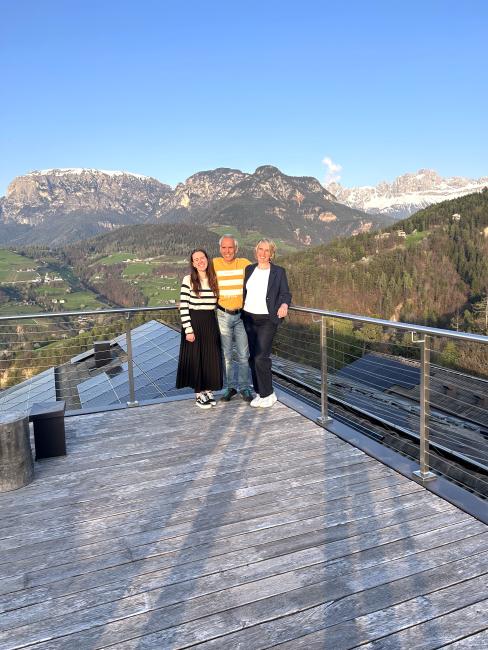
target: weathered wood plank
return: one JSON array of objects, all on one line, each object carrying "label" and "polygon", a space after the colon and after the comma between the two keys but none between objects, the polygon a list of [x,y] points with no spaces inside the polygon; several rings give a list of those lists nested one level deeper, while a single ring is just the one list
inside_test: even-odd
[{"label": "weathered wood plank", "polygon": [[455,642],[442,646],[446,650],[488,650],[488,630],[470,636]]},{"label": "weathered wood plank", "polygon": [[[450,610],[436,595],[456,588],[465,595],[459,606],[469,610],[476,590],[485,599],[480,581],[487,582],[488,528],[280,404],[269,411],[257,413],[244,404],[233,402],[204,413],[196,409],[188,426],[180,421],[181,402],[67,419],[69,457],[41,462],[35,483],[0,500],[0,648],[31,648],[174,647],[270,647],[278,643],[319,642],[319,635],[334,630],[335,650],[354,641],[356,620],[362,623],[362,644],[403,637],[413,643],[422,637],[422,627],[455,614],[452,597]],[[407,625],[407,602],[420,614],[414,626]],[[384,632],[380,624],[387,611],[392,621]],[[460,637],[446,635],[446,644]]]},{"label": "weathered wood plank", "polygon": [[[215,476],[203,485],[198,481],[187,482],[181,486],[177,484],[165,486],[139,498],[130,493],[126,497],[120,496],[105,498],[102,490],[99,498],[59,507],[51,508],[47,507],[38,512],[20,513],[18,517],[11,515],[4,518],[0,534],[7,536],[9,528],[17,528],[25,522],[35,527],[41,522],[46,522],[46,512],[48,512],[50,525],[58,525],[64,516],[73,519],[78,516],[82,517],[86,514],[91,517],[96,517],[98,513],[115,514],[119,507],[123,513],[123,508],[135,509],[142,504],[147,509],[147,496],[158,497],[166,503],[183,498],[187,500],[208,495],[215,495],[219,498],[226,497],[229,491],[236,500],[268,492],[283,491],[286,482],[289,489],[297,490],[305,486],[315,484],[333,499],[335,489],[342,485],[342,479],[347,485],[349,474],[342,474],[333,486],[328,484],[327,477],[327,468],[326,464],[307,472],[301,477],[287,477],[274,480],[273,474],[259,486],[246,486],[242,479],[228,480],[226,475]],[[364,485],[365,477],[356,471],[352,482],[363,483],[363,491],[377,489],[372,481],[365,481],[371,485]],[[397,482],[406,486],[413,483],[396,474]],[[339,456],[333,455],[332,460],[336,460]]]},{"label": "weathered wood plank", "polygon": [[[221,474],[228,474],[230,478],[237,475],[242,479],[249,480],[262,474],[279,474],[299,472],[301,466],[324,467],[325,457],[322,446],[319,440],[318,444],[312,445],[306,450],[301,449],[299,455],[289,467],[284,468],[280,455],[277,459],[275,449],[269,456],[253,457],[253,467],[232,469],[225,473],[220,465]],[[47,488],[47,481],[43,479],[42,486],[38,484],[35,490],[36,496],[36,502],[32,503],[23,490],[22,498],[11,499],[11,505],[4,499],[0,499],[2,510],[7,515],[11,510],[15,511],[21,503],[24,508],[35,509],[54,502],[62,504],[64,499],[68,496],[72,498],[77,496],[81,500],[89,500],[91,494],[85,489],[78,492],[74,489],[69,491],[65,488],[55,490]],[[166,471],[160,480],[169,482],[181,480],[191,480],[192,478],[213,477],[215,473],[214,469],[205,467],[203,472],[189,471],[185,465],[170,468],[165,465]],[[381,469],[387,473],[393,471],[383,466],[375,466],[376,470]],[[108,485],[104,488],[109,493],[113,492],[114,488]],[[134,488],[138,487],[128,483],[128,487]],[[117,486],[118,490],[124,486]]]},{"label": "weathered wood plank", "polygon": [[[265,594],[280,593],[322,580],[327,571],[325,563],[321,563],[278,575],[264,576],[257,582],[252,574],[252,565],[249,573],[241,573],[241,583],[225,584],[227,576],[223,573],[219,582],[205,580],[193,585],[182,585],[170,591],[166,587],[154,588],[154,582],[146,600],[146,610],[159,608],[172,603],[177,603],[181,598],[181,588],[185,589],[187,599],[194,599],[202,595],[213,594],[205,606],[207,614],[228,609],[235,594],[240,594],[239,604],[252,601],[255,597],[264,598]],[[96,622],[105,616],[104,623],[123,617],[123,607],[132,607],[125,587],[117,592],[113,588],[104,595],[109,606],[95,610],[95,605],[104,603],[102,593],[81,594],[73,598],[58,599],[49,605],[62,620],[51,620],[52,625],[45,620],[46,603],[33,607],[3,615],[0,624],[0,629],[8,629],[15,626],[15,622],[22,621],[24,629],[18,629],[12,638],[22,638],[24,643],[28,643],[30,638],[35,639],[41,631],[45,635],[49,633],[54,637],[57,629],[62,634],[71,633],[100,624]],[[447,566],[441,570],[437,568],[423,576],[421,580],[413,579],[407,584],[399,585],[395,592],[400,598],[404,598],[411,582],[410,594],[415,595],[419,589],[422,594],[429,584],[433,584],[437,587],[478,575],[483,572],[481,561],[471,558]],[[368,570],[363,574],[356,573],[333,583],[332,591],[327,587],[328,596],[338,598],[354,592],[358,582],[361,581],[363,590],[392,579],[391,571],[372,571]],[[115,595],[127,602],[123,606],[118,604],[114,615],[113,602]],[[211,587],[225,593],[215,598]],[[189,620],[194,603],[190,603],[186,609]],[[134,608],[138,608],[141,600],[133,597]],[[249,589],[242,589],[242,584],[253,583]],[[0,634],[0,644],[9,636]],[[35,627],[31,624],[40,619],[40,624]],[[235,571],[228,576],[235,581]],[[85,615],[82,610],[87,607],[91,608]],[[423,530],[427,523],[426,519],[424,525],[415,532]],[[416,570],[410,566],[411,571]]]},{"label": "weathered wood plank", "polygon": [[[488,631],[477,634],[480,630],[486,630],[487,624],[488,600],[483,600],[467,607],[463,607],[453,612],[411,627],[389,636],[364,645],[364,650],[386,650],[393,647],[420,647],[424,650],[433,650],[439,648],[463,647],[456,643],[451,643],[469,634],[474,635],[469,638],[469,645],[463,646],[472,650],[481,650],[488,648]],[[464,640],[465,644],[468,640]]]},{"label": "weathered wood plank", "polygon": [[[241,570],[246,571],[252,567],[252,571],[271,571],[282,572],[310,564],[322,562],[322,556],[320,552],[299,551],[299,552],[244,566],[230,569],[231,575],[238,575]],[[31,588],[4,596],[0,596],[0,612],[8,611],[59,596],[64,585],[54,585],[46,587]],[[167,583],[167,570],[148,573],[142,571],[130,576],[131,590],[155,588]],[[418,510],[411,508],[388,512],[382,516],[382,523],[387,527],[401,523],[410,527],[408,516],[415,519]],[[349,522],[336,524],[332,522],[329,529],[331,536],[330,541],[336,541],[348,536]],[[455,553],[458,548],[448,544],[435,551],[441,559],[447,554],[447,561],[459,558]],[[464,542],[464,547],[470,547],[467,551],[472,553],[483,550],[481,542],[475,537]],[[354,531],[356,535],[369,531],[370,525],[370,519],[356,521]],[[125,591],[128,578],[121,574],[119,583],[116,578],[101,583],[116,586],[120,585]],[[246,528],[247,522],[237,524],[229,524],[228,533],[232,531],[237,534]],[[437,516],[437,511],[427,504],[421,509],[427,518],[433,518]],[[83,585],[80,589],[90,589],[98,593],[108,587],[89,586]],[[263,520],[261,530],[270,529],[272,522],[268,520]],[[65,593],[76,593],[76,585],[70,584],[70,590]],[[281,519],[276,525],[286,525],[288,521]],[[208,532],[210,536],[206,541],[215,533],[215,529]],[[217,581],[223,574],[222,570],[217,576]],[[417,553],[415,562],[419,564],[419,557]],[[488,536],[484,543],[488,549]],[[427,555],[432,551],[426,551]]]},{"label": "weathered wood plank", "polygon": [[[268,489],[244,488],[221,489],[219,483],[213,488],[189,488],[180,493],[169,495],[161,494],[162,505],[151,510],[151,514],[155,517],[171,511],[173,522],[177,513],[180,518],[190,517],[192,511],[200,511],[203,503],[210,516],[223,509],[229,511],[235,508],[247,509],[264,506],[268,503],[293,507],[293,502],[311,496],[327,503],[328,511],[335,510],[335,506],[347,509],[353,505],[353,500],[359,504],[373,501],[380,502],[402,495],[421,491],[421,487],[413,482],[397,481],[379,487],[354,484],[347,486],[339,486],[329,489],[319,474],[309,480],[304,480],[302,485],[296,485],[292,480],[289,485],[290,498],[286,493],[281,482],[276,485],[268,484]],[[77,526],[85,522],[120,517],[135,518],[148,512],[147,500],[140,499],[102,508],[92,504],[73,509],[72,513],[68,510],[47,513],[44,517],[33,515],[29,521],[25,519],[5,530],[17,535],[29,535],[33,530],[39,533],[46,524],[46,520],[49,514],[49,528],[60,529],[67,526]]]},{"label": "weathered wood plank", "polygon": [[[147,471],[137,484],[128,483],[116,485],[106,484],[95,489],[88,489],[84,491],[79,488],[57,490],[53,489],[48,493],[40,498],[39,506],[31,508],[30,513],[40,509],[61,507],[67,505],[95,501],[103,499],[110,500],[145,493],[151,489],[155,491],[174,485],[175,489],[184,488],[186,483],[196,487],[215,484],[218,477],[218,484],[235,481],[239,481],[241,488],[267,482],[284,479],[288,476],[292,479],[311,472],[322,471],[324,480],[363,474],[364,478],[395,475],[394,471],[382,471],[368,457],[357,457],[352,461],[347,458],[337,462],[336,466],[312,452],[295,459],[292,465],[286,470],[281,463],[256,462],[252,468],[246,468],[241,472],[234,468],[227,472],[221,467],[217,478],[215,469],[206,467],[199,471],[189,471],[182,465],[178,472],[161,469]],[[15,505],[5,509],[5,516],[14,514]]]},{"label": "weathered wood plank", "polygon": [[[204,467],[207,472],[211,470],[224,473],[241,470],[242,472],[266,465],[266,459],[275,461],[278,453],[282,463],[294,464],[304,458],[324,457],[324,465],[347,468],[349,460],[353,457],[356,462],[372,462],[362,451],[335,447],[330,454],[324,455],[324,451],[320,445],[308,446],[304,449],[297,445],[287,453],[285,449],[268,448],[264,454],[258,451],[254,452],[249,448],[244,452],[237,450],[222,456],[215,452],[215,460],[203,453],[196,456],[198,449],[189,454],[169,458],[165,456],[164,463],[155,458],[139,462],[118,463],[114,467],[101,469],[96,467],[74,471],[67,475],[59,475],[48,484],[42,477],[38,478],[30,492],[28,487],[23,490],[23,497],[28,500],[33,493],[37,495],[36,488],[42,478],[44,490],[39,496],[48,496],[58,489],[70,491],[89,486],[92,491],[105,487],[110,482],[112,486],[131,485],[135,482],[163,476],[173,468],[177,473],[200,472]],[[18,506],[23,502],[19,500]]]},{"label": "weathered wood plank", "polygon": [[[375,503],[366,493],[355,497],[345,497],[330,501],[326,499],[321,489],[310,489],[306,496],[290,497],[284,495],[270,499],[264,495],[245,502],[233,502],[229,499],[210,505],[202,510],[199,506],[194,510],[187,508],[180,509],[172,504],[152,504],[143,511],[117,514],[82,520],[83,534],[89,538],[98,531],[106,531],[110,528],[117,527],[128,533],[141,530],[141,524],[146,523],[153,526],[168,527],[170,519],[172,527],[194,521],[195,515],[199,513],[198,518],[192,529],[198,527],[199,529],[211,527],[210,520],[222,524],[290,510],[310,507],[322,509],[323,514],[351,508],[357,503],[361,516],[373,516],[389,509],[394,509],[393,500],[405,506],[415,501],[415,495],[409,501],[408,496],[418,494],[419,502],[427,500],[432,503],[437,502],[423,495],[417,484],[399,485],[397,494],[390,493],[388,489],[378,496],[386,497]],[[27,524],[20,526],[11,537],[4,540],[6,548],[14,548],[27,534],[31,541],[58,538],[73,534],[73,522],[68,520],[55,528],[38,529]],[[445,509],[444,503],[439,499],[437,503],[440,509]]]},{"label": "weathered wood plank", "polygon": [[[57,552],[61,550],[72,548],[83,548],[84,544],[82,539],[76,534],[55,540],[41,541],[34,545],[28,537],[23,543],[19,539],[19,545],[15,548],[10,550],[4,549],[1,556],[4,561],[14,561],[19,556],[23,558],[50,551]],[[349,489],[351,495],[356,490],[365,488],[362,482],[363,476],[354,475],[353,477],[342,477],[338,480],[334,478],[323,482],[327,492],[342,488]],[[370,475],[370,481],[368,481],[368,487],[381,489],[390,485],[395,485],[399,483],[397,475],[392,475],[385,478],[376,479],[374,475]],[[151,530],[146,533],[132,534],[122,529],[116,532],[116,538],[121,536],[132,537],[136,546],[138,542],[137,535],[143,536],[147,534],[147,538],[139,543],[154,541],[159,538],[151,537]],[[211,496],[195,498],[193,505],[211,503],[220,497]],[[97,541],[94,535],[85,543],[89,545],[96,545]],[[155,532],[159,536],[159,527]],[[167,498],[167,503],[172,502]],[[188,503],[190,508],[193,503]]]},{"label": "weathered wood plank", "polygon": [[[439,648],[471,631],[475,632],[485,629],[487,624],[486,615],[487,608],[486,591],[486,574],[483,578],[470,580],[447,589],[404,602],[387,610],[372,613],[343,625],[339,624],[274,646],[280,650],[317,650],[330,647],[345,650],[356,647],[360,644],[366,650],[389,650],[393,648],[420,648],[424,649]],[[202,648],[219,647],[219,644],[204,644]],[[401,632],[389,634],[389,631],[404,627]],[[479,598],[475,592],[479,585],[482,589]],[[467,645],[472,650],[480,650],[477,645]],[[255,649],[269,647],[265,645],[257,645]],[[364,639],[375,638],[368,643],[364,643]],[[232,647],[240,648],[245,646],[233,645]]]},{"label": "weathered wood plank", "polygon": [[[88,574],[116,566],[130,564],[134,571],[141,562],[147,571],[154,570],[171,561],[170,554],[165,554],[161,557],[157,557],[140,560],[133,560],[129,549],[118,552],[75,562],[75,563],[26,572],[24,574],[27,586],[35,586]],[[417,495],[415,491],[413,494],[392,498],[374,505],[368,504],[362,508],[355,508],[353,512],[367,517],[371,517],[381,514],[384,510],[401,508],[405,504],[415,502]],[[303,541],[292,538],[286,551],[281,547],[274,549],[279,543],[267,544],[249,551],[247,555],[251,561],[287,552],[291,552],[303,546]],[[473,521],[467,524],[455,524],[448,532],[445,528],[438,532],[438,537],[441,541],[452,534],[460,539],[466,536],[472,535],[483,530],[483,525],[479,522]],[[201,518],[201,528],[208,527],[208,518],[206,512]],[[343,500],[337,500],[331,510],[343,511],[341,507],[337,508],[336,504]],[[329,505],[326,503],[321,506],[325,516]],[[220,520],[222,524],[227,519],[227,512]],[[0,583],[0,593],[4,593],[5,586]],[[195,528],[193,521],[190,527],[191,532]],[[242,560],[242,555],[239,551],[237,559]],[[195,529],[200,527],[200,523],[196,523]],[[236,515],[240,518],[242,513],[237,512]],[[236,554],[230,553],[226,556],[231,556]],[[249,517],[253,514],[250,510]],[[218,518],[218,513],[213,515]]]},{"label": "weathered wood plank", "polygon": [[[205,606],[199,611],[196,602],[190,601],[170,607],[142,613],[104,625],[102,630],[96,627],[39,646],[39,650],[47,648],[67,649],[69,642],[96,650],[110,644],[116,644],[120,650],[155,648],[184,648],[200,642],[202,648],[232,648],[238,650],[259,650],[271,647],[275,644],[275,639],[260,636],[260,624],[277,618],[293,616],[308,620],[312,611],[333,620],[334,602],[328,601],[327,584],[319,583],[259,599],[259,593],[254,594],[254,601],[244,605],[235,605],[229,593],[228,610],[205,616]],[[408,627],[459,609],[459,603],[470,605],[485,600],[488,595],[488,580],[483,576],[453,585],[442,590],[405,601],[388,608],[350,619],[343,623],[332,624],[327,628],[326,647],[347,650],[373,639],[380,638],[402,627]],[[320,644],[300,646],[312,650],[324,647],[324,636],[321,632]],[[193,604],[197,608],[190,621],[185,620]],[[203,642],[213,637],[216,641]],[[218,599],[215,593],[213,603]]]},{"label": "weathered wood plank", "polygon": [[[115,550],[117,546],[121,548],[143,546],[142,540],[133,541],[134,535],[122,538],[118,536],[102,542],[93,544],[81,545],[79,540],[76,536],[72,536],[72,547],[65,550],[62,546],[55,543],[44,544],[40,543],[40,549],[31,544],[27,555],[25,547],[20,547],[3,553],[0,565],[0,577],[11,570],[6,567],[29,565],[34,555],[43,555],[38,561],[38,567],[54,564],[63,564],[69,561],[71,556],[79,558],[94,556]],[[403,486],[399,486],[394,476],[384,480],[377,481],[375,486],[378,492],[388,489],[398,495],[403,492]],[[346,492],[350,495],[360,493],[364,490],[364,484],[360,483],[341,489],[335,489],[334,497]],[[161,536],[161,531],[155,530],[151,539],[147,536],[146,544],[156,543]],[[219,527],[218,536],[223,536],[225,532],[225,527]],[[266,491],[266,495],[272,499],[275,494]],[[253,525],[252,520],[246,528],[252,529]],[[190,508],[195,507],[193,500],[189,504]],[[203,506],[203,496],[199,501]],[[203,536],[209,536],[204,531]]]}]

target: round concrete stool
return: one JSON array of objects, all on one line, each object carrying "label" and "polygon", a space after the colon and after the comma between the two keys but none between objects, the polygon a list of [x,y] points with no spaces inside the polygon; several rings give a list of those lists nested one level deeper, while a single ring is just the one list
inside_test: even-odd
[{"label": "round concrete stool", "polygon": [[30,441],[28,416],[21,412],[0,413],[0,492],[15,490],[28,484],[33,480],[34,472]]}]

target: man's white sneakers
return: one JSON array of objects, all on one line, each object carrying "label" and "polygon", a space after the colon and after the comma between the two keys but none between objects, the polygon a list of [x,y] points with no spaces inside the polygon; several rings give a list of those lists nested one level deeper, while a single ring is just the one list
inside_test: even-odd
[{"label": "man's white sneakers", "polygon": [[250,404],[251,407],[262,408],[268,408],[272,407],[277,400],[275,393],[274,392],[267,397],[261,398],[258,394]]}]

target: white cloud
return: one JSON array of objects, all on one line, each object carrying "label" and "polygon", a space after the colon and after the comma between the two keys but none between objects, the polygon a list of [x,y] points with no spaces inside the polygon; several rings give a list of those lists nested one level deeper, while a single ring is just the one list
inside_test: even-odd
[{"label": "white cloud", "polygon": [[327,171],[325,176],[324,183],[326,185],[333,182],[339,182],[341,177],[340,173],[342,170],[342,165],[333,162],[330,157],[325,157],[321,162],[327,167]]}]

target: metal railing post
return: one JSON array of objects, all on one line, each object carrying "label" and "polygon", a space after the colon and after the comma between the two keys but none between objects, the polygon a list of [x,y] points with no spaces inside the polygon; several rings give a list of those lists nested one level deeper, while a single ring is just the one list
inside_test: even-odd
[{"label": "metal railing post", "polygon": [[422,340],[417,341],[420,345],[421,356],[420,379],[420,440],[419,461],[420,469],[412,473],[423,481],[434,480],[436,476],[429,468],[429,426],[430,404],[430,336],[425,335]]},{"label": "metal railing post", "polygon": [[320,323],[320,342],[321,364],[321,414],[317,419],[318,423],[325,427],[329,423],[333,420],[328,416],[328,386],[327,379],[328,381],[327,358],[327,328],[326,317],[322,315]]},{"label": "metal railing post", "polygon": [[134,382],[133,361],[132,349],[131,330],[131,326],[130,313],[126,313],[126,340],[128,360],[128,368],[129,390],[129,400],[126,405],[129,407],[134,407],[139,405],[138,401],[135,398],[135,386]]}]

